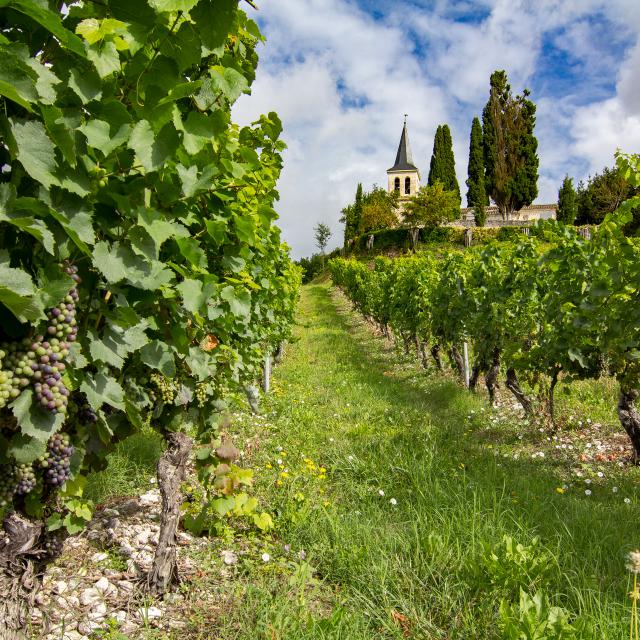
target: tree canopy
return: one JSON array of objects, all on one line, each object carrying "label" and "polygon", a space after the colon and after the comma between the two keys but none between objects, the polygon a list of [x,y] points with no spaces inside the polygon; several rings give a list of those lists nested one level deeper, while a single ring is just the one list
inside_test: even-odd
[{"label": "tree canopy", "polygon": [[493,199],[504,219],[508,219],[510,214],[532,203],[538,193],[537,185],[539,160],[537,154],[537,140],[534,135],[536,105],[528,98],[529,92],[526,88],[521,95],[514,96],[508,83],[506,71],[494,71],[490,79],[490,97],[483,111],[483,143],[486,193]]},{"label": "tree canopy", "polygon": [[558,206],[556,219],[567,224],[573,224],[577,214],[577,208],[576,193],[573,185],[572,180],[569,176],[565,176],[561,187],[558,194]]},{"label": "tree canopy", "polygon": [[445,190],[456,192],[459,206],[460,202],[460,190],[455,169],[455,160],[452,147],[452,139],[450,130],[448,124],[438,126],[434,139],[434,143],[428,179],[428,185],[433,186],[438,180],[442,183]]},{"label": "tree canopy", "polygon": [[344,232],[344,245],[346,246],[350,240],[354,239],[357,236],[362,214],[362,207],[363,193],[362,184],[358,183],[354,202],[344,207],[341,211],[342,215],[339,221],[345,225]]},{"label": "tree canopy", "polygon": [[615,211],[623,201],[639,193],[640,189],[632,185],[618,167],[611,168],[605,167],[601,172],[589,177],[586,183],[580,181],[577,190],[577,212],[575,220],[575,224],[600,224],[608,213]]},{"label": "tree canopy", "polygon": [[435,227],[458,218],[460,214],[458,196],[455,191],[446,190],[442,182],[438,181],[434,185],[424,185],[413,198],[406,204],[404,212],[404,222],[409,226],[416,226]]}]

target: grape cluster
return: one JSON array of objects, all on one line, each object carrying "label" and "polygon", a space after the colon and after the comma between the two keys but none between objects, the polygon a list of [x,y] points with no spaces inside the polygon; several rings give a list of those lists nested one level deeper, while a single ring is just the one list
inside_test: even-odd
[{"label": "grape cluster", "polygon": [[[69,391],[62,380],[62,375],[66,367],[64,360],[69,353],[69,343],[75,341],[77,337],[76,304],[78,300],[77,286],[74,286],[61,303],[47,312],[48,324],[46,331],[46,336],[38,336],[31,346],[32,351],[38,357],[38,362],[33,365],[34,388],[36,393],[36,398],[42,407],[54,413],[65,413],[68,402]],[[77,284],[81,281],[77,273],[77,267],[66,263],[64,270]]]},{"label": "grape cluster", "polygon": [[0,408],[5,406],[19,395],[22,389],[29,385],[30,381],[34,374],[34,369],[36,362],[36,355],[33,350],[29,348],[30,342],[27,338],[21,341],[0,344]]},{"label": "grape cluster", "polygon": [[93,408],[88,403],[85,394],[78,391],[74,391],[71,396],[71,399],[76,409],[76,417],[79,423],[86,426],[93,424],[99,419]]},{"label": "grape cluster", "polygon": [[51,532],[47,532],[44,537],[43,548],[47,558],[52,559],[58,558],[62,554],[65,537],[64,531],[59,530]]},{"label": "grape cluster", "polygon": [[161,399],[166,403],[172,403],[175,397],[176,391],[173,382],[167,378],[160,374],[153,373],[150,377],[151,380],[155,385],[160,393]]},{"label": "grape cluster", "polygon": [[36,486],[37,482],[33,467],[31,464],[16,465],[15,474],[16,483],[15,488],[15,493],[19,495],[24,495],[33,490]]},{"label": "grape cluster", "polygon": [[71,476],[70,463],[74,450],[67,433],[56,433],[48,441],[46,454],[40,458],[40,466],[44,468],[44,479],[47,484],[56,487],[61,487]]},{"label": "grape cluster", "polygon": [[195,389],[195,393],[197,404],[201,408],[205,405],[208,399],[211,394],[211,388],[209,382],[205,382],[196,384]]},{"label": "grape cluster", "polygon": [[13,467],[8,465],[0,465],[0,510],[12,504],[13,497],[15,492],[16,484],[16,480]]}]

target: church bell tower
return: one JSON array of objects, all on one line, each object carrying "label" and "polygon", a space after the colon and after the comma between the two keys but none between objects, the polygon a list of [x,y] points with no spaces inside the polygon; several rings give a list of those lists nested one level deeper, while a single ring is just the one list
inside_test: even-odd
[{"label": "church bell tower", "polygon": [[394,165],[387,170],[388,180],[388,192],[398,191],[400,194],[400,200],[406,200],[415,195],[420,187],[420,173],[417,167],[413,164],[413,160],[407,132],[407,114],[405,114],[404,124],[400,140]]}]

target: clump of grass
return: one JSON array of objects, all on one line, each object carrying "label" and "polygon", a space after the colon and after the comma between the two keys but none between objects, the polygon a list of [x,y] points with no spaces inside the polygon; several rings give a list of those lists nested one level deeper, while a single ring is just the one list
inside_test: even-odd
[{"label": "clump of grass", "polygon": [[107,458],[107,468],[99,473],[90,475],[85,492],[85,496],[98,504],[116,496],[134,495],[148,489],[150,477],[155,476],[156,464],[164,449],[164,442],[161,436],[150,429],[133,435],[121,442]]}]

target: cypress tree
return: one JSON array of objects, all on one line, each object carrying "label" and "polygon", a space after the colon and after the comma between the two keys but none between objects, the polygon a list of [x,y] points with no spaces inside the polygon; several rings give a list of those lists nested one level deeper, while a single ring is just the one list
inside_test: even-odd
[{"label": "cypress tree", "polygon": [[450,130],[447,124],[438,126],[435,134],[433,151],[430,164],[430,169],[428,179],[428,185],[433,186],[437,181],[441,182],[446,190],[455,192],[460,203],[460,190],[455,171],[455,160],[452,147],[452,139]]},{"label": "cypress tree", "polygon": [[484,179],[483,137],[481,124],[478,117],[474,117],[471,130],[470,137],[469,159],[468,166],[468,178],[466,182],[468,189],[466,197],[467,197],[467,207],[475,207],[477,203],[486,206],[489,204],[489,199],[486,193]]},{"label": "cypress tree", "polygon": [[442,156],[441,152],[442,146],[442,126],[438,125],[435,135],[433,149],[430,164],[428,179],[428,185],[433,186],[438,179],[442,182]]},{"label": "cypress tree", "polygon": [[533,202],[538,193],[537,186],[538,171],[537,140],[533,134],[536,108],[533,102],[528,99],[529,91],[525,89],[522,95],[513,97],[506,73],[504,70],[492,73],[490,81],[490,97],[483,111],[483,150],[485,169],[485,192],[494,200],[505,220],[510,214]]},{"label": "cypress tree", "polygon": [[355,202],[344,207],[341,212],[343,214],[339,221],[345,224],[344,235],[344,247],[348,245],[349,240],[354,239],[357,235],[362,215],[363,199],[362,183],[358,183],[355,198]]},{"label": "cypress tree", "polygon": [[557,220],[566,224],[573,224],[577,214],[577,195],[572,183],[572,179],[566,175],[558,194],[558,199]]},{"label": "cypress tree", "polygon": [[363,193],[362,184],[358,182],[355,198],[354,206],[353,210],[352,233],[351,237],[355,237],[361,221],[363,204]]}]

